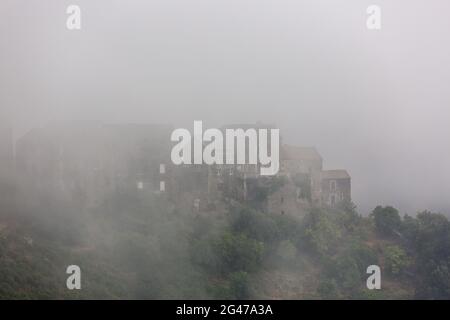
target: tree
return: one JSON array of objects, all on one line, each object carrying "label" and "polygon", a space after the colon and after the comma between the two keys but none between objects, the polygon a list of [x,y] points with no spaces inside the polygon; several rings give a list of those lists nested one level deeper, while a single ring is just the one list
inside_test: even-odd
[{"label": "tree", "polygon": [[412,231],[409,239],[417,254],[417,271],[419,278],[416,287],[416,297],[423,299],[450,299],[450,223],[446,217],[441,214],[433,213],[426,211],[418,214],[416,224]]},{"label": "tree", "polygon": [[332,253],[336,248],[338,241],[341,236],[341,231],[339,227],[333,219],[327,213],[320,209],[315,208],[306,216],[305,223],[304,236],[306,247],[321,255]]},{"label": "tree", "polygon": [[384,253],[386,270],[392,275],[400,275],[406,267],[410,264],[410,260],[404,250],[398,246],[394,245],[393,246],[389,246],[385,248]]},{"label": "tree", "polygon": [[249,238],[245,235],[241,234],[233,234],[227,232],[215,242],[215,249],[218,254],[220,261],[220,266],[225,274],[226,273],[238,271],[256,271],[260,265],[264,248],[264,243]]},{"label": "tree", "polygon": [[401,219],[398,210],[390,206],[383,207],[377,206],[373,211],[371,215],[373,217],[377,231],[383,235],[390,236],[397,235],[400,229],[401,225]]}]

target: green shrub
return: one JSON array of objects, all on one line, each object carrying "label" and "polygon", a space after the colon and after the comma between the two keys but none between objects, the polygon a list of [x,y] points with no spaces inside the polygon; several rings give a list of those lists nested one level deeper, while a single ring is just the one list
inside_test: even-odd
[{"label": "green shrub", "polygon": [[410,263],[409,259],[407,255],[403,249],[398,246],[394,245],[393,246],[389,246],[384,249],[384,254],[386,271],[392,275],[397,275],[401,274],[404,270]]},{"label": "green shrub", "polygon": [[385,207],[377,206],[373,211],[371,215],[374,218],[375,226],[378,232],[383,235],[390,236],[396,235],[399,231],[401,226],[401,219],[398,210],[394,208],[389,206]]}]

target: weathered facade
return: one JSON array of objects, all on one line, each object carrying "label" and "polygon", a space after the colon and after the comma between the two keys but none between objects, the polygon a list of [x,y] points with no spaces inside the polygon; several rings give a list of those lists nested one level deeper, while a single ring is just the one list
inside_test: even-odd
[{"label": "weathered facade", "polygon": [[301,198],[308,200],[314,203],[318,203],[320,200],[320,173],[323,167],[323,159],[314,147],[302,147],[286,145],[281,146],[281,153],[280,157],[281,167],[280,174],[286,176],[295,184],[298,189],[297,192]]},{"label": "weathered facade", "polygon": [[280,152],[280,171],[278,175],[284,179],[284,183],[281,188],[269,196],[268,209],[270,212],[283,214],[287,213],[298,214],[304,211],[305,207],[312,205],[316,205],[320,204],[320,174],[323,164],[322,158],[315,148],[311,147],[300,147],[288,145],[282,145]]},{"label": "weathered facade", "polygon": [[[20,184],[33,190],[51,193],[87,205],[94,205],[108,195],[129,192],[133,190],[142,194],[160,192],[162,180],[165,190],[173,186],[171,175],[171,164],[166,162],[170,154],[170,146],[166,144],[172,128],[166,126],[144,125],[120,125],[100,126],[92,125],[82,127],[50,126],[33,130],[17,141],[16,166]],[[165,169],[161,172],[161,163]]]},{"label": "weathered facade", "polygon": [[278,192],[272,195],[270,207],[272,211],[281,213],[290,212],[298,212],[299,208],[311,205],[316,206],[337,206],[342,203],[351,201],[351,179],[349,174],[344,170],[323,170],[323,159],[314,147],[302,147],[283,145],[281,148],[281,169],[279,175],[286,177],[286,185]]},{"label": "weathered facade", "polygon": [[[87,206],[94,206],[107,199],[119,194],[133,194],[143,196],[154,194],[163,195],[196,211],[216,205],[224,198],[231,198],[240,201],[251,201],[267,211],[280,214],[289,213],[297,214],[307,207],[325,205],[334,206],[343,201],[351,201],[351,188],[350,177],[345,170],[323,170],[323,159],[315,148],[286,145],[280,145],[280,169],[277,175],[272,177],[260,176],[260,164],[173,165],[170,156],[172,146],[170,139],[173,127],[158,125],[112,125],[54,126],[56,125],[32,130],[17,142],[16,151],[16,166],[21,185]],[[254,126],[233,125],[221,128],[253,128]],[[272,128],[261,124],[257,128]]]},{"label": "weathered facade", "polygon": [[334,206],[340,203],[345,202],[351,201],[351,179],[349,175],[346,170],[327,170],[321,172],[321,179],[322,203],[330,206]]}]

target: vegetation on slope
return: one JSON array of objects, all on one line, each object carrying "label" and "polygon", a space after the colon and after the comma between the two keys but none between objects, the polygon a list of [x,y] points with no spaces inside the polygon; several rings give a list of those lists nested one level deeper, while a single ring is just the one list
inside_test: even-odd
[{"label": "vegetation on slope", "polygon": [[[386,299],[399,298],[450,299],[450,223],[442,214],[423,212],[414,217],[406,216],[401,218],[397,210],[391,207],[376,207],[370,217],[361,217],[350,204],[335,209],[311,208],[303,219],[293,216],[267,213],[252,205],[233,201],[226,201],[226,210],[196,213],[186,212],[162,198],[140,198],[129,194],[110,199],[92,210],[68,213],[64,206],[53,203],[34,207],[33,216],[25,212],[0,216],[0,298],[26,299],[117,298],[159,299],[164,298],[199,298],[241,299],[252,298],[285,299]],[[80,265],[82,272],[82,290],[66,290],[66,267],[72,264]],[[380,265],[382,272],[382,290],[366,289],[367,267],[373,264]]]}]

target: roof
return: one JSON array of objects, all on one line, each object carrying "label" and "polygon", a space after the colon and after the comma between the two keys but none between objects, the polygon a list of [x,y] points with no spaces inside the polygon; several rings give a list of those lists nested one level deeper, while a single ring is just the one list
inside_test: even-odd
[{"label": "roof", "polygon": [[321,172],[321,178],[324,179],[350,179],[350,176],[346,170],[325,170]]},{"label": "roof", "polygon": [[302,147],[287,145],[282,145],[281,150],[281,157],[279,157],[283,160],[322,160],[322,157],[314,147]]}]

